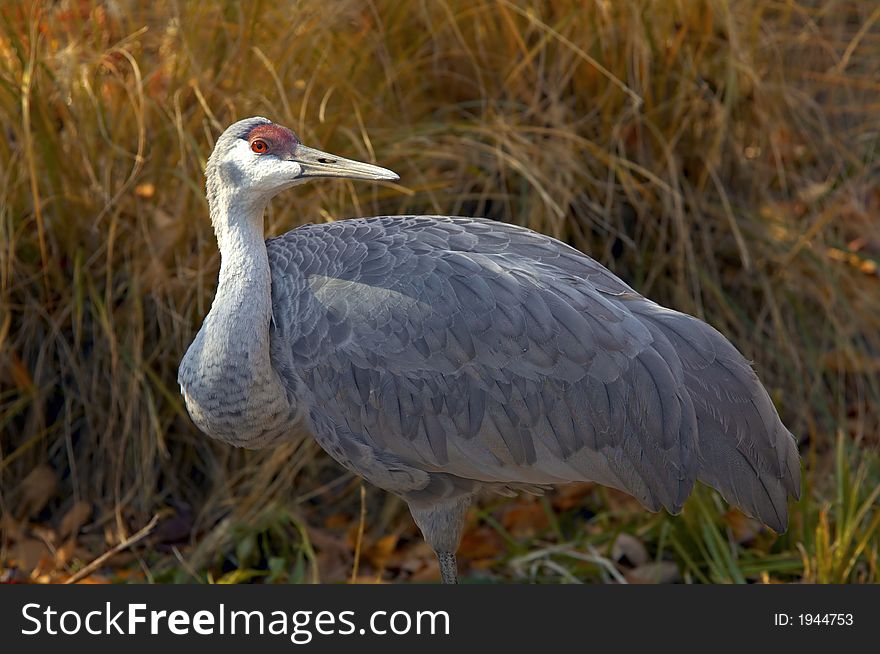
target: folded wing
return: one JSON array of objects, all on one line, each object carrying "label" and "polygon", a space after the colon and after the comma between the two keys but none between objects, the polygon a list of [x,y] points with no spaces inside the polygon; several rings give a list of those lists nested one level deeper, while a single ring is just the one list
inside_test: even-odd
[{"label": "folded wing", "polygon": [[348,221],[296,230],[268,243],[273,270],[274,344],[278,368],[294,371],[313,395],[317,408],[375,449],[420,469],[502,486],[535,486],[590,479],[631,493],[649,508],[679,511],[697,477],[717,488],[726,498],[775,528],[784,526],[786,492],[797,493],[797,449],[747,362],[718,332],[696,319],[662,308],[639,295],[595,261],[555,240],[524,229],[490,221],[423,217],[399,217]]}]

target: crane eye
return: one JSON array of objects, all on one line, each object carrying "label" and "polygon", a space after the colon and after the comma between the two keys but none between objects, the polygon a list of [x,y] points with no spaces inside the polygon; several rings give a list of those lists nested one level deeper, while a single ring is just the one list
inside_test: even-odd
[{"label": "crane eye", "polygon": [[252,151],[259,154],[265,154],[268,150],[268,145],[264,140],[260,139],[256,139],[251,143],[251,147]]}]

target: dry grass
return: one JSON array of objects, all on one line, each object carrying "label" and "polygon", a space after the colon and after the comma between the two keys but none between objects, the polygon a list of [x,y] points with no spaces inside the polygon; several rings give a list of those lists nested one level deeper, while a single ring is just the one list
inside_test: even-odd
[{"label": "dry grass", "polygon": [[[146,578],[182,579],[232,573],[228,580],[346,578],[327,569],[351,564],[349,534],[360,511],[358,487],[308,441],[278,451],[245,453],[209,442],[189,423],[175,384],[177,365],[210,302],[220,261],[206,215],[202,171],[214,138],[228,122],[259,113],[294,128],[305,142],[350,157],[376,161],[401,173],[400,188],[318,182],[273,202],[268,227],[275,234],[302,223],[381,213],[478,214],[525,225],[565,240],[591,254],[657,301],[708,319],[754,360],[786,423],[801,439],[806,468],[805,498],[793,510],[792,530],[779,540],[764,532],[744,540],[713,494],[699,492],[681,517],[652,516],[594,488],[575,507],[553,496],[554,518],[519,537],[501,519],[522,504],[488,500],[471,530],[485,547],[475,556],[491,579],[526,573],[537,579],[601,578],[608,570],[605,547],[620,530],[644,540],[656,561],[671,557],[687,580],[716,581],[784,579],[878,581],[878,512],[874,490],[880,480],[880,201],[878,156],[880,99],[880,2],[834,0],[516,1],[478,0],[271,3],[69,0],[3,3],[0,14],[0,322],[0,511],[53,529],[78,501],[95,508],[79,538],[96,554],[122,541],[159,513],[167,518],[155,552],[137,554]],[[370,489],[366,546],[382,564],[417,548],[413,531],[398,502]],[[37,503],[21,480],[47,462],[56,473],[58,489]],[[0,558],[16,558],[7,523]],[[388,574],[406,579],[412,566],[403,561]]]}]

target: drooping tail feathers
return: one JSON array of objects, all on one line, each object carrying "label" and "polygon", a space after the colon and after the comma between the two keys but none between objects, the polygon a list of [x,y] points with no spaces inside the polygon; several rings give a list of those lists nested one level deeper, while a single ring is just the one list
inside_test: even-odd
[{"label": "drooping tail feathers", "polygon": [[787,502],[789,495],[800,498],[800,461],[795,439],[782,423],[767,392],[748,362],[725,337],[711,326],[691,316],[670,310],[650,302],[640,303],[633,311],[660,329],[674,347],[681,361],[686,387],[692,399],[698,423],[698,479],[719,491],[726,500],[781,533],[786,530],[788,521]]}]

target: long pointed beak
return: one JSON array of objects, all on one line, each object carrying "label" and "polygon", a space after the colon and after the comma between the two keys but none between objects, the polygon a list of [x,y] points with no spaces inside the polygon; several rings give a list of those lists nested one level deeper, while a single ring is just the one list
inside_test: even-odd
[{"label": "long pointed beak", "polygon": [[344,158],[301,145],[297,145],[292,159],[301,165],[303,171],[301,176],[311,178],[343,178],[365,180],[398,180],[400,176],[390,170],[377,166]]}]

